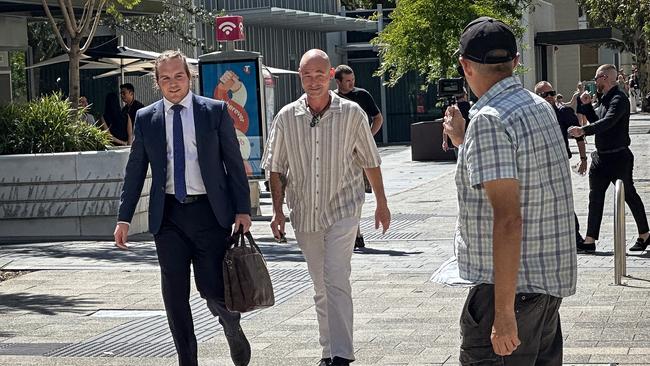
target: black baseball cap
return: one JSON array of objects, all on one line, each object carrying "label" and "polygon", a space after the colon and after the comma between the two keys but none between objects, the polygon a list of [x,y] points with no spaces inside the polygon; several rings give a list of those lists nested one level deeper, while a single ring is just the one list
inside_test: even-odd
[{"label": "black baseball cap", "polygon": [[[458,52],[465,58],[478,63],[485,64],[496,64],[511,61],[517,56],[517,48],[516,39],[511,29],[505,24],[499,20],[489,17],[481,17],[474,20],[467,25],[460,36],[460,46]],[[503,50],[507,52],[507,55],[500,57],[487,57],[487,53],[494,50]]]}]

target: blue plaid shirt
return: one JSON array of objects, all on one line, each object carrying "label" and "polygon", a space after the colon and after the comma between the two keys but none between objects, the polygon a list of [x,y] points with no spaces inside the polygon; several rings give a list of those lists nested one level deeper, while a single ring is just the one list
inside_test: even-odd
[{"label": "blue plaid shirt", "polygon": [[458,159],[456,177],[459,205],[459,212],[455,240],[461,278],[477,283],[494,283],[493,252],[493,210],[482,185],[484,182],[501,179],[517,179],[520,185],[521,211],[523,224],[520,268],[518,278],[517,292],[542,293],[564,298],[575,293],[577,273],[572,190],[569,164],[562,135],[559,129],[555,114],[548,102],[523,88],[516,77],[509,77],[494,85],[470,110],[470,121]]}]

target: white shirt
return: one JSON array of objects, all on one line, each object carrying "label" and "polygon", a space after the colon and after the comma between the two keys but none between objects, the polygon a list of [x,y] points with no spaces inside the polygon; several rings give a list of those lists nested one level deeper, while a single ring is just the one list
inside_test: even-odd
[{"label": "white shirt", "polygon": [[317,125],[310,127],[312,116],[306,105],[306,95],[284,107],[275,117],[262,160],[264,169],[283,174],[287,177],[286,197],[293,229],[299,232],[315,232],[324,230],[340,220],[350,217],[359,217],[365,197],[362,168],[380,167],[381,160],[367,120],[366,114],[357,103],[342,98],[330,91],[331,101],[329,109],[324,113]]},{"label": "white shirt", "polygon": [[[193,94],[191,90],[179,104],[184,107],[180,112],[182,121],[183,131],[183,137],[185,149],[185,172],[186,190],[188,195],[193,195],[206,194],[205,186],[201,175],[198,157],[193,109]],[[174,194],[174,165],[173,130],[173,119],[174,111],[170,109],[174,104],[163,97],[166,135],[167,155],[167,176],[165,193],[170,194]]]}]

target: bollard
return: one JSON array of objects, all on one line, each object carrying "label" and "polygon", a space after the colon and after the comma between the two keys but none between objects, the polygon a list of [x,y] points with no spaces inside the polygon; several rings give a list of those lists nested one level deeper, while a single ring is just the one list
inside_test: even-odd
[{"label": "bollard", "polygon": [[615,285],[622,285],[622,277],[627,275],[626,272],[626,260],[625,215],[625,200],[624,185],[622,180],[617,180],[615,185],[614,224],[614,245]]}]

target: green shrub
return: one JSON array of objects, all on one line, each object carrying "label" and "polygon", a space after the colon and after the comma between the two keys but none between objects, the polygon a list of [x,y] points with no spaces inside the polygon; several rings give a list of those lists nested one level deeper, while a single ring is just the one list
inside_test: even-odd
[{"label": "green shrub", "polygon": [[81,117],[83,110],[71,111],[71,104],[66,100],[62,100],[61,94],[53,94],[28,103],[16,104],[0,107],[0,155],[13,154],[23,154],[105,150],[110,143],[110,135],[96,127],[88,125]]}]

